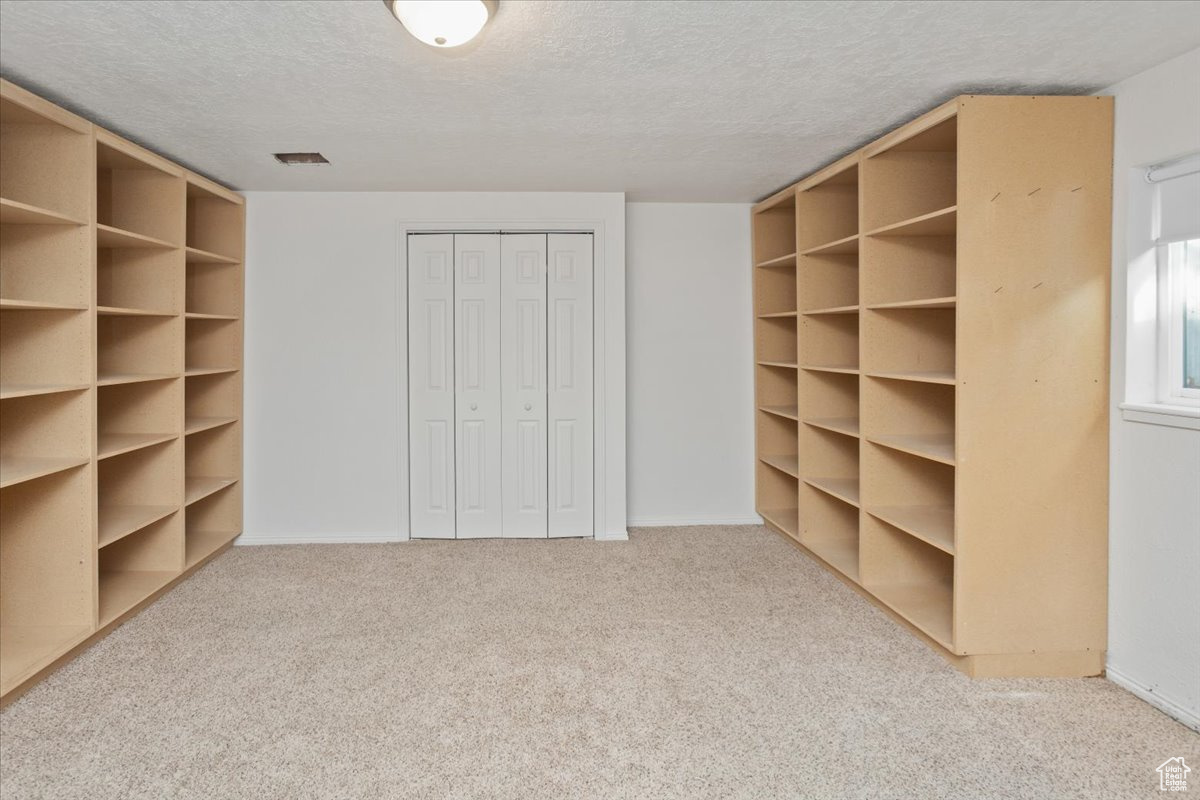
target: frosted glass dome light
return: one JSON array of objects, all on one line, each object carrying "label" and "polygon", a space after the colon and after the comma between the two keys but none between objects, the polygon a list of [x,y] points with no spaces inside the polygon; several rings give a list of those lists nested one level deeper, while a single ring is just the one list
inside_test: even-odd
[{"label": "frosted glass dome light", "polygon": [[384,0],[391,12],[410,34],[425,44],[440,48],[452,48],[466,43],[477,35],[495,12],[497,4],[496,0]]}]

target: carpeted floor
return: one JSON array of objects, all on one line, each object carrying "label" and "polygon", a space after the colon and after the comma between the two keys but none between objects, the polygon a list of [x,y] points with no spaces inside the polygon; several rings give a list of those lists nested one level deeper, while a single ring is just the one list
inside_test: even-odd
[{"label": "carpeted floor", "polygon": [[1038,800],[1158,797],[1157,764],[1182,755],[1200,771],[1200,736],[1102,679],[971,681],[786,543],[759,527],[636,529],[629,543],[495,541],[234,548],[8,708],[0,718],[0,797],[16,799],[320,798],[1034,798]]}]

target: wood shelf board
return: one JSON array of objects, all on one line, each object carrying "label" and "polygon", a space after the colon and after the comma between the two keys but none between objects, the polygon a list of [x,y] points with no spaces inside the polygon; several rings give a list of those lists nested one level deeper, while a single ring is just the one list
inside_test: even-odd
[{"label": "wood shelf board", "polygon": [[157,238],[124,230],[103,224],[97,224],[96,228],[97,236],[97,246],[103,248],[175,249],[177,245]]},{"label": "wood shelf board", "polygon": [[860,583],[858,561],[858,541],[843,537],[810,537],[804,537],[801,542],[811,551],[836,570],[856,583]]},{"label": "wood shelf board", "polygon": [[99,433],[98,438],[98,451],[97,458],[101,460],[173,440],[178,438],[178,434],[166,433]]},{"label": "wood shelf board", "polygon": [[91,626],[7,626],[0,627],[0,640],[4,641],[0,652],[0,694],[4,694],[29,676],[68,652],[92,633]]},{"label": "wood shelf board", "polygon": [[86,311],[88,306],[83,305],[50,303],[46,302],[0,298],[0,310],[18,311],[22,310],[37,311],[70,312]]},{"label": "wood shelf board", "polygon": [[830,418],[809,418],[802,420],[808,425],[852,437],[858,438],[860,434],[860,422],[858,417],[832,417]]},{"label": "wood shelf board", "polygon": [[802,480],[809,485],[833,497],[856,507],[860,507],[860,482],[858,478],[843,478],[807,477]]},{"label": "wood shelf board", "polygon": [[952,434],[915,434],[913,435],[876,435],[868,436],[868,441],[888,448],[952,466],[956,464],[954,438]]},{"label": "wood shelf board", "polygon": [[99,625],[104,626],[152,595],[172,580],[179,573],[166,571],[130,571],[126,572],[101,572],[99,588]]},{"label": "wood shelf board", "polygon": [[759,411],[792,420],[799,420],[798,406],[776,405],[765,405],[759,407]]},{"label": "wood shelf board", "polygon": [[239,259],[204,250],[194,247],[189,246],[185,248],[185,259],[187,264],[237,264],[241,263]]},{"label": "wood shelf board", "polygon": [[240,535],[240,531],[187,531],[185,535],[185,568],[195,565]]},{"label": "wood shelf board", "polygon": [[957,298],[953,296],[911,300],[868,305],[867,308],[873,310],[904,309],[944,309],[955,308]]},{"label": "wood shelf board", "polygon": [[794,362],[774,361],[759,361],[756,363],[760,366],[793,369],[797,369],[798,365]]},{"label": "wood shelf board", "polygon": [[188,417],[185,421],[185,435],[189,435],[211,429],[234,423],[238,421],[238,417]]},{"label": "wood shelf board", "polygon": [[859,252],[860,236],[857,234],[840,239],[811,248],[805,250],[800,253],[801,256],[822,255],[831,255],[854,254]]},{"label": "wood shelf board", "polygon": [[799,478],[799,460],[797,455],[765,455],[760,457],[760,461],[769,466],[794,478]]},{"label": "wood shelf board", "polygon": [[885,584],[881,585],[870,585],[866,587],[875,597],[947,649],[953,650],[952,622],[953,618],[952,589],[948,586],[937,584]]},{"label": "wood shelf board", "polygon": [[954,511],[952,506],[885,506],[867,508],[866,511],[884,522],[929,544],[949,554],[954,555]]},{"label": "wood shelf board", "polygon": [[173,379],[180,376],[169,374],[150,374],[128,373],[101,373],[97,379],[97,386],[104,386]]},{"label": "wood shelf board", "polygon": [[239,368],[233,367],[228,368],[190,368],[186,370],[184,374],[189,377],[208,375],[212,375],[238,372]]},{"label": "wood shelf board", "polygon": [[756,315],[758,319],[772,319],[795,318],[798,316],[798,311],[794,311],[776,312]]},{"label": "wood shelf board", "polygon": [[72,457],[34,457],[6,456],[0,458],[0,488],[4,488],[64,471],[86,465],[90,462],[90,458]]},{"label": "wood shelf board", "polygon": [[152,524],[168,516],[178,509],[174,506],[162,506],[144,505],[130,506],[101,504],[98,508],[98,547],[102,548]]},{"label": "wood shelf board", "polygon": [[79,227],[87,224],[85,221],[48,209],[6,198],[0,198],[0,224],[61,225]]},{"label": "wood shelf board", "polygon": [[761,261],[756,264],[756,268],[767,268],[794,267],[796,264],[797,253],[793,252],[788,254]]},{"label": "wood shelf board", "polygon": [[845,366],[831,366],[805,365],[799,368],[807,371],[826,372],[840,374],[852,374],[856,375],[861,372],[857,367]]},{"label": "wood shelf board", "polygon": [[956,381],[954,373],[949,371],[906,371],[904,372],[872,372],[866,373],[869,377],[892,380],[900,380],[948,385],[955,385]]},{"label": "wood shelf board", "polygon": [[185,506],[190,505],[230,486],[238,482],[236,478],[201,477],[185,478]]},{"label": "wood shelf board", "polygon": [[859,305],[847,305],[834,307],[809,310],[803,312],[804,316],[827,315],[834,315],[857,314],[859,310]]},{"label": "wood shelf board", "polygon": [[6,383],[0,385],[0,399],[6,399],[86,390],[91,386],[87,384],[40,384]]},{"label": "wood shelf board", "polygon": [[168,317],[177,316],[177,312],[151,310],[109,306],[97,306],[97,314],[100,316],[125,316],[148,317]]},{"label": "wood shelf board", "polygon": [[787,509],[763,509],[758,512],[763,518],[785,532],[799,542],[798,509],[794,508]]},{"label": "wood shelf board", "polygon": [[950,236],[955,234],[957,226],[956,220],[957,206],[950,206],[905,220],[877,228],[866,235],[873,236]]},{"label": "wood shelf board", "polygon": [[237,315],[214,314],[195,312],[185,312],[185,319],[217,320],[230,321],[241,319]]}]

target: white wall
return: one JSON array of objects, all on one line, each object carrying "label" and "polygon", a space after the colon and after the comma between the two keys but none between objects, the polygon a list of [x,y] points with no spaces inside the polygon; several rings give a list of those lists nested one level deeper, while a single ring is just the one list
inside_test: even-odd
[{"label": "white wall", "polygon": [[754,523],[753,392],[749,204],[715,204],[630,203],[627,207],[628,422],[628,494],[630,525]]},{"label": "white wall", "polygon": [[1147,364],[1139,342],[1126,340],[1131,300],[1126,279],[1132,241],[1128,232],[1130,209],[1137,206],[1135,168],[1200,148],[1200,53],[1197,49],[1099,92],[1116,96],[1114,175],[1111,461],[1110,520],[1109,677],[1194,727],[1200,727],[1200,432],[1125,420],[1118,406],[1126,397],[1127,373],[1133,382]]},{"label": "white wall", "polygon": [[[247,193],[245,531],[239,542],[396,540],[406,537],[404,426],[405,407],[399,271],[400,221],[602,222],[607,273],[604,291],[609,297],[624,298],[624,197],[620,194],[522,193],[254,193]],[[608,461],[606,496],[599,536],[623,534],[626,520],[625,487],[624,319],[621,313],[604,358],[609,435],[602,442]]]}]

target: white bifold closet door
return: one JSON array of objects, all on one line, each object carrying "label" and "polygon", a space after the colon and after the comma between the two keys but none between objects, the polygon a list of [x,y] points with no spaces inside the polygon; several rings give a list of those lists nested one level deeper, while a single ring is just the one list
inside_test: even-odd
[{"label": "white bifold closet door", "polygon": [[443,538],[592,536],[593,532],[593,398],[592,234],[424,234],[409,236],[410,521],[413,538]]},{"label": "white bifold closet door", "polygon": [[408,236],[409,409],[410,493],[410,527],[413,534],[422,538],[456,538],[454,431],[455,407],[454,350],[454,236],[450,234]]}]

